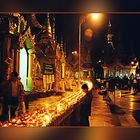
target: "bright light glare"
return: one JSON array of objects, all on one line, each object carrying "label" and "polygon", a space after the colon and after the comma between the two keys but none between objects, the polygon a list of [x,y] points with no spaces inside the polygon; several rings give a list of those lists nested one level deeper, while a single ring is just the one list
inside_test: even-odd
[{"label": "bright light glare", "polygon": [[49,115],[45,115],[45,120],[48,125],[51,121],[51,117]]},{"label": "bright light glare", "polygon": [[20,70],[19,74],[21,78],[21,82],[22,82],[24,86],[24,90],[27,90],[26,82],[27,74],[27,53],[25,49],[25,48],[21,49],[20,50]]},{"label": "bright light glare", "polygon": [[93,20],[99,20],[102,14],[100,13],[92,13],[91,16]]},{"label": "bright light glare", "polygon": [[129,105],[129,109],[132,110],[134,110],[134,104],[133,99],[134,101],[134,96],[130,97]]},{"label": "bright light glare", "polygon": [[73,55],[77,55],[79,53],[77,51],[73,51],[72,53]]},{"label": "bright light glare", "polygon": [[90,91],[93,87],[93,83],[90,81],[84,81],[82,82],[86,83]]},{"label": "bright light glare", "polygon": [[131,64],[134,65],[134,61],[131,61]]}]

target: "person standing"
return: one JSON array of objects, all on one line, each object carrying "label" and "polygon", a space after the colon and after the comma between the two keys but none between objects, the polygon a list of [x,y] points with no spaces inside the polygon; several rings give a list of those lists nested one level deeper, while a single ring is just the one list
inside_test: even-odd
[{"label": "person standing", "polygon": [[10,118],[14,118],[15,117],[15,113],[18,107],[20,106],[23,114],[24,113],[26,112],[25,108],[24,99],[24,89],[23,85],[20,80],[18,73],[15,71],[13,71],[10,76],[10,78],[11,79],[7,80],[1,84],[1,88],[3,95],[3,116],[4,114],[6,121],[8,118],[9,113],[8,115],[9,112],[10,114]]},{"label": "person standing", "polygon": [[130,78],[130,86],[132,87],[129,87],[133,89],[133,82],[135,77],[133,73],[131,74],[129,80]]},{"label": "person standing", "polygon": [[91,108],[92,96],[92,92],[89,92],[87,84],[83,84],[82,87],[81,86],[83,92],[86,93],[86,94],[82,103],[81,102],[80,115],[80,126],[89,126],[89,117],[91,114]]},{"label": "person standing", "polygon": [[109,83],[108,87],[109,86],[108,88],[110,88],[107,90],[113,93],[115,92],[115,88],[116,84],[114,78],[112,77],[110,77],[109,81],[108,85]]}]

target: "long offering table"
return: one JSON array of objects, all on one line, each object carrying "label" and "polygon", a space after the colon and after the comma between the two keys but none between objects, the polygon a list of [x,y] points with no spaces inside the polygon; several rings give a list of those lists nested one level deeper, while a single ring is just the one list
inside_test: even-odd
[{"label": "long offering table", "polygon": [[[39,106],[34,110],[27,113],[23,115],[17,116],[19,117],[14,118],[9,121],[7,121],[0,125],[3,127],[13,127],[11,126],[18,127],[37,127],[56,126],[63,126],[67,125],[68,126],[74,125],[78,125],[79,114],[78,114],[81,102],[82,102],[85,96],[85,94],[81,91],[79,91],[74,94],[64,97],[60,100],[56,102],[49,105]],[[45,98],[44,99],[45,101]]]}]

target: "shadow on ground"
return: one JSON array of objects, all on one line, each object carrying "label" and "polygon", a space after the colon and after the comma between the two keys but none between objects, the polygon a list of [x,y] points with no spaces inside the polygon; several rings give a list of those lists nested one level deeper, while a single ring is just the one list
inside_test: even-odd
[{"label": "shadow on ground", "polygon": [[140,100],[135,100],[131,102],[140,103]]},{"label": "shadow on ground", "polygon": [[125,113],[126,112],[122,110],[122,108],[115,104],[110,104],[109,107],[110,107],[111,113],[115,114],[124,115]]},{"label": "shadow on ground", "polygon": [[134,112],[132,113],[134,118],[135,118],[135,119],[140,125],[140,110],[134,110],[136,111],[132,111]]},{"label": "shadow on ground", "polygon": [[120,93],[122,94],[129,94],[130,92],[131,91],[126,91],[124,92],[124,91]]}]

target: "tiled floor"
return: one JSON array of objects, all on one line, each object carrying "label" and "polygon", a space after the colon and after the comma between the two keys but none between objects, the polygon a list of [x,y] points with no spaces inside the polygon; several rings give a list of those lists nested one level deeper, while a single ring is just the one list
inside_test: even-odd
[{"label": "tiled floor", "polygon": [[[89,118],[90,123],[90,127],[117,127],[115,126],[124,127],[139,127],[139,125],[136,121],[132,115],[129,111],[125,111],[127,112],[125,114],[117,113],[118,114],[114,113],[111,113],[110,107],[109,106],[105,100],[103,100],[103,96],[98,94],[95,92],[94,94],[93,92],[93,97],[91,111],[91,116]],[[109,93],[109,95],[113,101],[113,95],[110,95]],[[118,105],[118,96],[116,96],[116,99]],[[119,110],[118,111],[119,113]]]}]

